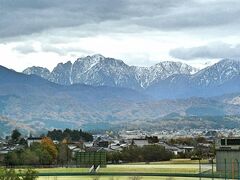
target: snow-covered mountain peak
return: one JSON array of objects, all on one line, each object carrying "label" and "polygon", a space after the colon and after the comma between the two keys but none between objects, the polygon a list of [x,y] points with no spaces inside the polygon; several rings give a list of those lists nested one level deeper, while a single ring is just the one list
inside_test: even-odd
[{"label": "snow-covered mountain peak", "polygon": [[25,74],[29,75],[33,74],[41,77],[45,79],[49,79],[48,78],[50,74],[50,71],[46,68],[41,67],[37,66],[33,66],[28,68],[27,68],[22,72]]},{"label": "snow-covered mountain peak", "polygon": [[[173,75],[178,74],[185,74],[189,75],[198,70],[186,64],[180,62],[164,61],[150,67],[142,67],[130,66],[126,64],[121,60],[105,57],[99,54],[95,54],[95,55],[78,58],[74,63],[69,62],[65,63],[60,63],[56,66],[47,79],[53,82],[61,84],[66,85],[81,83],[91,85],[99,86],[103,85],[112,86],[132,88],[133,89],[146,88],[151,85],[167,78]],[[34,73],[34,71],[31,72]]]},{"label": "snow-covered mountain peak", "polygon": [[91,56],[87,56],[83,57],[77,59],[76,62],[83,61],[94,62],[98,62],[105,59],[105,57],[103,55],[99,54],[95,54]]},{"label": "snow-covered mountain peak", "polygon": [[226,58],[221,60],[217,63],[224,63],[222,62],[229,63],[240,63],[240,59],[232,59]]},{"label": "snow-covered mountain peak", "polygon": [[91,56],[89,56],[95,59],[104,59],[105,57],[103,55],[99,54],[95,54]]},{"label": "snow-covered mountain peak", "polygon": [[167,61],[163,61],[159,63],[154,66],[161,67],[167,70],[170,69],[178,69],[182,71],[182,70],[186,72],[187,74],[191,73],[195,73],[199,70],[198,69],[181,62]]},{"label": "snow-covered mountain peak", "polygon": [[135,69],[136,74],[136,78],[140,84],[142,88],[146,88],[151,85],[167,78],[173,75],[180,74],[184,74],[189,75],[194,73],[198,71],[198,69],[192,67],[186,64],[180,62],[164,61],[159,63],[158,63],[153,66],[149,67],[134,67]]},{"label": "snow-covered mountain peak", "polygon": [[204,69],[203,69],[197,73],[192,77],[197,83],[199,85],[207,86],[218,85],[225,83],[227,81],[232,79],[237,76],[240,76],[240,62],[239,60],[229,59],[223,59],[217,63]]}]

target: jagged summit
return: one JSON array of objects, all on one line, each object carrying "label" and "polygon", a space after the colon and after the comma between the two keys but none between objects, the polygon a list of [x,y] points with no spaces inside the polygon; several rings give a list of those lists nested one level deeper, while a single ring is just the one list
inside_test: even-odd
[{"label": "jagged summit", "polygon": [[215,85],[219,84],[218,85],[225,83],[227,81],[232,79],[237,76],[240,76],[240,62],[239,60],[229,59],[223,59],[217,63],[202,70],[195,74],[192,78],[194,81],[198,82],[198,85],[209,86]]},{"label": "jagged summit", "polygon": [[154,83],[167,78],[172,75],[177,74],[192,74],[198,70],[186,64],[179,62],[164,61],[150,67],[144,67],[130,66],[126,64],[121,60],[118,60],[113,58],[105,57],[100,54],[95,54],[95,55],[78,58],[74,63],[68,62],[64,64],[60,63],[55,67],[51,73],[47,72],[45,68],[34,67],[28,68],[22,72],[28,74],[34,74],[42,77],[58,84],[67,85],[80,83],[97,86],[101,86],[103,85],[117,87],[125,87],[129,88],[136,89],[146,88]]},{"label": "jagged summit", "polygon": [[32,66],[34,67],[30,67],[24,70],[23,73],[29,75],[33,74],[41,77],[45,79],[48,79],[51,73],[47,68],[45,68],[37,66]]},{"label": "jagged summit", "polygon": [[[199,70],[181,62],[164,61],[150,67],[144,67],[130,66],[126,64],[121,60],[105,57],[102,55],[97,54],[95,55],[78,58],[75,62],[59,63],[50,73],[46,68],[36,67],[28,68],[22,72],[26,74],[34,74],[56,83],[64,85],[78,84],[78,83],[97,86],[125,87],[137,90],[149,89],[147,88],[157,87],[161,89],[163,86],[166,87],[166,82],[169,87],[173,88],[177,84],[183,87],[200,88],[216,86],[219,86],[235,78],[239,78],[240,74],[240,61],[233,59],[224,59],[213,65],[198,71]],[[185,76],[178,76],[183,75]]]}]

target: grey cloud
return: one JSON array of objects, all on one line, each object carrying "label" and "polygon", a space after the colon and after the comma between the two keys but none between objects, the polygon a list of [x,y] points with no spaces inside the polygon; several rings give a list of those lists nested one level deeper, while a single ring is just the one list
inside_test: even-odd
[{"label": "grey cloud", "polygon": [[[171,10],[166,13],[161,14],[157,14],[152,17],[147,17],[139,18],[135,19],[135,23],[141,25],[159,29],[165,31],[170,31],[174,30],[174,31],[190,29],[195,29],[197,32],[203,30],[200,28],[219,27],[224,26],[222,29],[226,28],[226,26],[231,25],[231,28],[239,27],[239,22],[240,22],[239,18],[240,12],[240,1],[223,1],[211,1],[203,3],[204,1],[188,1],[187,3],[183,3],[179,6],[172,7]],[[199,4],[198,2],[203,2]]]},{"label": "grey cloud", "polygon": [[0,37],[8,37],[29,34],[49,29],[63,27],[71,27],[89,23],[98,22],[105,21],[103,20],[118,18],[113,15],[115,11],[117,15],[117,11],[116,8],[120,8],[125,5],[120,1],[103,0],[103,1],[89,0],[84,0],[80,1],[74,0],[70,1],[58,0],[49,1],[43,0],[37,0],[37,2],[30,0],[10,0],[10,4],[8,0],[0,0],[0,10],[1,14],[0,23]]},{"label": "grey cloud", "polygon": [[30,44],[21,44],[23,45],[19,45],[13,48],[13,50],[18,52],[22,54],[27,54],[37,52],[35,48]]},{"label": "grey cloud", "polygon": [[173,57],[175,58],[187,60],[192,60],[202,58],[212,59],[231,58],[239,58],[240,56],[240,44],[236,45],[226,44],[228,43],[214,42],[216,43],[211,43],[207,45],[203,46],[188,48],[179,48],[171,50],[169,54]]},{"label": "grey cloud", "polygon": [[41,51],[46,52],[53,52],[59,54],[61,56],[65,56],[69,54],[71,55],[76,54],[76,55],[79,54],[92,54],[93,52],[89,50],[83,49],[81,48],[68,46],[64,47],[58,47],[55,45],[49,45],[51,44],[43,45],[42,43],[41,47]]},{"label": "grey cloud", "polygon": [[[124,24],[124,27],[134,27],[134,30],[139,31],[144,27],[153,28],[164,31],[169,30],[173,31],[192,28],[223,26],[227,24],[234,24],[238,26],[239,22],[238,18],[240,14],[240,1],[221,0],[217,1],[175,0],[118,0],[73,0],[69,1],[63,0],[6,0],[0,0],[0,38],[4,38],[31,34],[57,28],[65,28],[78,27],[80,31],[87,31],[83,35],[96,33],[99,31],[104,34],[104,28],[99,30],[99,24],[104,23],[108,24],[105,30],[116,32],[124,28],[119,26]],[[86,30],[86,27],[90,27],[91,28]],[[137,26],[140,28],[135,28]]]},{"label": "grey cloud", "polygon": [[68,46],[60,47],[56,44],[41,44],[40,48],[36,49],[31,43],[27,42],[24,43],[16,46],[12,49],[15,51],[22,54],[26,54],[38,52],[50,52],[55,53],[61,56],[63,56],[75,54],[76,55],[81,54],[92,54],[93,52],[89,50],[83,49],[81,48]]}]

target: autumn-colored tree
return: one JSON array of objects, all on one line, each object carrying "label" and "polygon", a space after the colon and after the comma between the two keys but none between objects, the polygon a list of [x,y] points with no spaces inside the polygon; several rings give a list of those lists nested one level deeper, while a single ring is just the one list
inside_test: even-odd
[{"label": "autumn-colored tree", "polygon": [[42,138],[41,143],[43,145],[44,149],[46,149],[52,157],[55,161],[56,160],[58,155],[58,153],[57,149],[55,145],[51,139],[47,137],[43,137],[45,138]]}]

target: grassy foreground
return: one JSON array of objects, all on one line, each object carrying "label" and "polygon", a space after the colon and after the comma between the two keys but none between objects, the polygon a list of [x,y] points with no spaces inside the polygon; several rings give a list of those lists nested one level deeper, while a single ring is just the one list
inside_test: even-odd
[{"label": "grassy foreground", "polygon": [[[179,160],[175,160],[163,162],[155,162],[147,164],[143,162],[144,163],[133,163],[114,165],[107,165],[107,168],[101,168],[99,169],[99,173],[153,173],[176,173],[191,174],[195,174],[199,173],[199,166],[198,161],[195,161],[183,159],[177,159]],[[66,177],[39,177],[38,180],[75,180],[79,179],[94,180],[130,180],[134,177],[123,176],[119,177],[103,176],[99,177],[89,176],[83,176],[79,177],[77,176],[73,177],[69,177],[65,176]],[[90,170],[87,168],[46,168],[44,169],[35,169],[40,173],[76,173],[87,172]],[[154,177],[148,176],[150,177],[141,177],[140,179],[145,180],[196,180],[200,178],[175,177]],[[209,166],[203,163],[208,163],[206,159],[205,161],[201,161],[202,165],[202,171],[208,170]],[[138,179],[135,180],[139,180],[139,178]],[[203,177],[202,180],[204,179]]]},{"label": "grassy foreground", "polygon": [[[101,177],[91,177],[87,176],[85,177],[41,177],[37,180],[135,180],[133,177]],[[151,177],[139,177],[139,179],[135,179],[138,180],[199,180],[199,178],[194,178],[178,177],[153,177],[149,176]],[[202,180],[208,180],[210,179],[202,178],[200,179]]]},{"label": "grassy foreground", "polygon": [[89,170],[89,168],[39,168],[34,170],[38,171],[36,172],[43,173],[75,173],[88,172]]},{"label": "grassy foreground", "polygon": [[196,164],[186,164],[182,165],[178,164],[166,164],[160,165],[150,164],[144,165],[108,165],[107,168],[100,168],[99,172],[127,172],[152,173],[198,173],[199,169],[199,166]]}]

